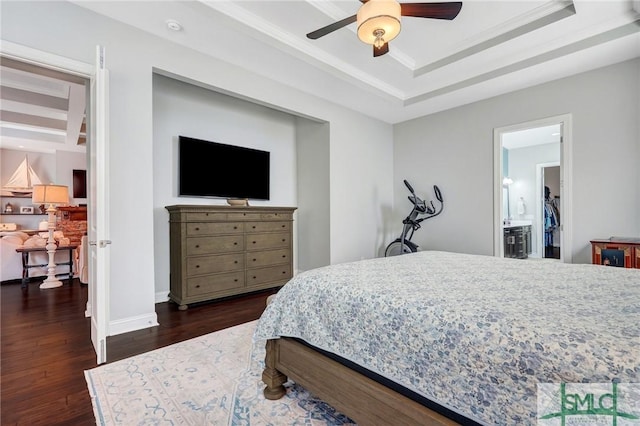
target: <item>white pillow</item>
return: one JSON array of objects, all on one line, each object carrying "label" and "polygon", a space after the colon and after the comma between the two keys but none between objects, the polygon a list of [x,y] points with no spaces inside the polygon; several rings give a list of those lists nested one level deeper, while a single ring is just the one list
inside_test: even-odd
[{"label": "white pillow", "polygon": [[46,246],[47,242],[47,240],[42,238],[38,235],[34,235],[25,241],[24,244],[25,247],[42,247]]},{"label": "white pillow", "polygon": [[21,238],[22,241],[24,241],[30,237],[27,233],[20,231],[2,231],[4,232],[0,232],[0,237],[9,236],[15,236]]},{"label": "white pillow", "polygon": [[18,246],[22,246],[24,241],[23,240],[20,236],[14,235],[6,235],[2,237],[2,240],[14,245]]}]

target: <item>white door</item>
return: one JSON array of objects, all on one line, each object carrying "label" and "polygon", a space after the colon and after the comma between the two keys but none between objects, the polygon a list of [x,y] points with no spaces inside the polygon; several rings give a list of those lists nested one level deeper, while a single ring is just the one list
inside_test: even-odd
[{"label": "white door", "polygon": [[87,306],[87,314],[91,316],[91,339],[97,355],[97,364],[106,363],[106,344],[108,317],[108,305],[109,259],[110,249],[108,211],[108,188],[107,173],[109,162],[108,149],[108,71],[105,66],[104,48],[98,45],[97,49],[95,73],[91,81],[91,138],[88,144],[89,195],[88,206],[89,272],[89,298]]}]

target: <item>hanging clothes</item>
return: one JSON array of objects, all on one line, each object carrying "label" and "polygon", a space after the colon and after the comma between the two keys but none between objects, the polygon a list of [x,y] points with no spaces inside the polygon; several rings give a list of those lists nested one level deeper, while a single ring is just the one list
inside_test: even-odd
[{"label": "hanging clothes", "polygon": [[545,202],[544,207],[544,218],[545,240],[545,247],[553,246],[553,232],[557,225],[557,217],[555,214],[554,209],[550,202]]}]

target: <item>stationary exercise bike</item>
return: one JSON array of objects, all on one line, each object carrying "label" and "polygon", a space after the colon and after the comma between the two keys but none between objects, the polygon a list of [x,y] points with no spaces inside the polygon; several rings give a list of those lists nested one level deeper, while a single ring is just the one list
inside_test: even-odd
[{"label": "stationary exercise bike", "polygon": [[[421,227],[420,223],[425,220],[432,218],[440,214],[443,209],[443,200],[441,192],[437,185],[433,185],[435,196],[440,204],[437,212],[432,200],[428,204],[423,200],[416,196],[414,190],[407,180],[404,180],[404,183],[409,190],[411,194],[408,198],[413,205],[411,212],[403,221],[403,227],[401,236],[388,245],[385,251],[385,257],[415,252],[418,251],[418,245],[412,242],[411,239],[415,231]],[[418,219],[419,214],[425,216]]]}]

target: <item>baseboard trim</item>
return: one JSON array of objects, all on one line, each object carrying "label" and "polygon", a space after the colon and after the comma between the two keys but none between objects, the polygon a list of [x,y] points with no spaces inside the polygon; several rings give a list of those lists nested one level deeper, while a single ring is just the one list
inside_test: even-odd
[{"label": "baseboard trim", "polygon": [[148,328],[159,325],[157,319],[157,314],[154,312],[148,314],[127,318],[121,320],[111,321],[109,324],[109,336],[112,336]]},{"label": "baseboard trim", "polygon": [[164,291],[160,292],[156,292],[155,295],[155,303],[163,303],[169,301],[169,292],[167,291]]}]

